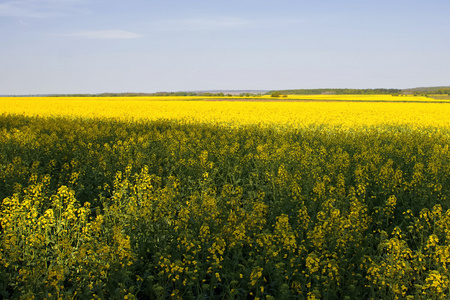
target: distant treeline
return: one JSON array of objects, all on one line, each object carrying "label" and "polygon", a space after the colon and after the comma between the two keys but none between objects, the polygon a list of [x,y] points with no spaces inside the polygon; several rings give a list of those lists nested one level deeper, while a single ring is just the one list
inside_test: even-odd
[{"label": "distant treeline", "polygon": [[90,94],[62,94],[52,95],[50,96],[61,97],[113,97],[124,97],[124,96],[128,97],[149,96],[194,96],[198,95],[198,93],[192,92],[158,92],[154,93],[112,93]]},{"label": "distant treeline", "polygon": [[[442,86],[440,87],[427,87],[407,89],[388,89],[384,88],[370,89],[359,89],[337,88],[307,89],[271,90],[264,94],[269,95],[277,95],[276,97],[284,95],[318,95],[322,94],[339,95],[349,95],[353,94],[364,95],[382,94],[401,95],[411,94],[416,95],[430,95],[434,94],[441,95],[450,95],[450,86]],[[228,97],[238,96],[245,97],[261,96],[264,91],[259,91],[258,93],[245,91],[238,94],[236,91],[213,92],[199,91],[187,91],[183,92],[165,92],[143,93],[125,92],[127,93],[112,93],[90,94],[65,94],[43,95],[30,95],[33,96],[73,97],[127,97],[150,96],[187,96]]]},{"label": "distant treeline", "polygon": [[304,95],[325,94],[333,94],[337,95],[350,94],[397,94],[403,91],[400,89],[386,89],[382,88],[374,89],[332,89],[326,88],[328,89],[303,89],[281,90],[271,91],[267,94],[271,94],[274,92],[278,92],[282,94],[291,94]]},{"label": "distant treeline", "polygon": [[433,92],[433,94],[450,94],[450,88],[443,88],[439,89]]},{"label": "distant treeline", "polygon": [[411,93],[434,94],[449,94],[450,92],[450,86],[439,86],[435,87],[421,87],[406,89],[403,90],[404,93]]},{"label": "distant treeline", "polygon": [[225,94],[223,93],[196,92],[195,92],[157,92],[153,93],[112,93],[90,94],[66,94],[48,95],[55,97],[127,97],[150,96],[225,96]]}]

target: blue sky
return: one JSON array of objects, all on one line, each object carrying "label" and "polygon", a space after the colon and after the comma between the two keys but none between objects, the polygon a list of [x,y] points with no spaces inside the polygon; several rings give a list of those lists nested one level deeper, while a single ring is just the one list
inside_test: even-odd
[{"label": "blue sky", "polygon": [[166,0],[162,1],[120,0],[0,0],[0,94],[94,93],[109,92],[139,92],[238,89],[351,88],[406,88],[410,87],[450,85],[450,0],[376,0],[318,0],[314,1],[272,0]]}]

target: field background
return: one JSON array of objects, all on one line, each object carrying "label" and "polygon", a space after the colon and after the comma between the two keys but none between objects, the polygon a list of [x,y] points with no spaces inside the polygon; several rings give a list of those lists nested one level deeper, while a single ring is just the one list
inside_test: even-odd
[{"label": "field background", "polygon": [[450,206],[449,103],[418,96],[365,95],[342,95],[300,96],[296,95],[277,100],[267,97],[229,101],[224,97],[131,97],[127,98],[69,97],[0,97],[0,295],[5,298],[144,299],[441,299],[448,297],[450,282]]}]

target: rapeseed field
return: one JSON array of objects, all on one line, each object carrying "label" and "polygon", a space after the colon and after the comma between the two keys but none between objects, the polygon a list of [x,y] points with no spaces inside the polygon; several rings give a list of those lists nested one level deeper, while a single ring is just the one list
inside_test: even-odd
[{"label": "rapeseed field", "polygon": [[337,102],[280,102],[208,101],[199,99],[109,98],[0,98],[0,99],[0,297],[11,299],[381,299],[445,299],[449,296],[450,276],[450,125],[448,119],[450,103]]},{"label": "rapeseed field", "polygon": [[[426,99],[436,101],[425,97],[396,97],[388,95],[288,95],[293,99],[301,102],[287,102],[282,99],[274,100],[270,102],[259,102],[265,99],[259,96],[252,99],[238,97],[234,99],[239,101],[226,101],[227,97],[210,97],[208,101],[203,97],[113,97],[109,98],[97,97],[0,97],[0,113],[23,114],[29,116],[79,118],[111,118],[124,121],[143,120],[178,120],[186,122],[205,123],[238,127],[244,125],[258,125],[266,127],[280,127],[284,126],[299,128],[317,125],[336,126],[347,128],[364,127],[387,125],[438,126],[450,126],[450,105],[446,105],[448,101],[444,100],[432,103],[414,102],[408,100]],[[389,100],[399,98],[408,102],[397,102]],[[263,96],[270,100],[270,96]]]}]

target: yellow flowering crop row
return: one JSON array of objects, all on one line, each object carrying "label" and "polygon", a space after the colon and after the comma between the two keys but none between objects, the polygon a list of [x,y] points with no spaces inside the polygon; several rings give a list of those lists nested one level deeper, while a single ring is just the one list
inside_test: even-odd
[{"label": "yellow flowering crop row", "polygon": [[[388,95],[366,95],[362,96],[344,95],[313,95],[308,97],[316,99],[341,99],[335,102],[278,102],[230,101],[207,101],[194,97],[124,97],[110,98],[88,97],[6,97],[0,98],[0,113],[10,113],[48,117],[53,116],[99,118],[112,118],[124,120],[152,120],[165,119],[224,124],[237,126],[251,124],[303,127],[320,124],[350,128],[365,126],[375,126],[387,124],[396,125],[433,126],[450,126],[450,106],[445,103],[420,103],[408,102],[404,103],[382,102],[341,102],[342,99],[356,101],[371,101],[375,99],[386,102],[388,97],[399,98]],[[421,97],[399,97],[415,100]],[[299,99],[294,94],[292,98]]]}]

